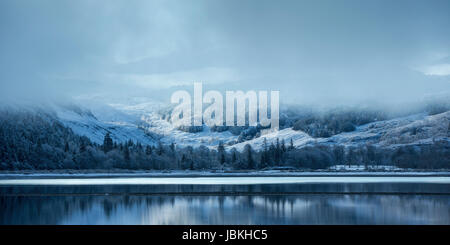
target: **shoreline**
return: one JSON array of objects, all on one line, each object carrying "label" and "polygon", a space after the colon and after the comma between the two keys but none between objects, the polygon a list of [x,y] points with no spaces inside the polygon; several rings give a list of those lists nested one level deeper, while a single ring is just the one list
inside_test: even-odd
[{"label": "shoreline", "polygon": [[168,171],[150,171],[128,170],[72,170],[34,171],[26,170],[24,171],[0,171],[0,179],[12,179],[35,178],[127,178],[125,177],[134,178],[188,178],[211,177],[297,177],[450,177],[450,170],[437,170],[433,171],[415,170],[393,171],[307,171],[277,170],[255,171],[184,171],[180,170]]}]

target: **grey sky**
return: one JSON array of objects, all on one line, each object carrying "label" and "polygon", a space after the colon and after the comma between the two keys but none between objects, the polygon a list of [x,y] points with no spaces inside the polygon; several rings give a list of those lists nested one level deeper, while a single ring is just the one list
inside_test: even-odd
[{"label": "grey sky", "polygon": [[189,87],[197,80],[207,84],[205,89],[280,90],[283,102],[332,104],[341,103],[365,103],[373,101],[401,101],[421,98],[425,95],[449,92],[450,85],[450,1],[425,0],[421,1],[408,0],[388,1],[337,0],[301,1],[240,0],[214,1],[189,0],[171,1],[122,1],[0,0],[0,96],[13,96],[35,94],[73,96],[93,94],[115,97],[145,96],[168,100],[173,89]]}]

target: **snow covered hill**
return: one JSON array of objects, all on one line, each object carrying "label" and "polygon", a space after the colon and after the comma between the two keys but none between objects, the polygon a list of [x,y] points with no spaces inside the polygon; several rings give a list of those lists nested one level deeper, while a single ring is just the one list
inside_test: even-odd
[{"label": "snow covered hill", "polygon": [[84,104],[92,114],[81,114],[71,110],[59,111],[57,116],[77,133],[85,135],[97,142],[101,142],[107,129],[113,135],[113,139],[120,141],[129,139],[146,144],[155,144],[158,140],[166,144],[175,143],[179,146],[191,146],[196,147],[203,145],[214,148],[222,141],[228,149],[242,150],[246,144],[250,144],[254,149],[262,149],[265,138],[268,144],[284,140],[287,146],[292,139],[294,146],[298,148],[316,144],[336,144],[344,146],[358,146],[369,144],[386,147],[394,147],[407,144],[429,144],[436,140],[449,140],[449,129],[450,111],[430,116],[425,113],[421,113],[398,118],[370,123],[356,127],[355,131],[342,133],[326,138],[314,138],[302,131],[298,131],[288,128],[246,141],[238,143],[238,136],[234,135],[230,131],[214,132],[204,125],[202,132],[191,133],[178,130],[161,115],[159,111],[165,109],[168,105],[152,101],[140,100],[138,102],[127,104],[116,103],[107,105],[98,103],[88,105]]},{"label": "snow covered hill", "polygon": [[72,103],[50,103],[39,105],[19,104],[21,105],[8,106],[2,105],[10,110],[26,110],[45,111],[66,126],[71,128],[76,134],[86,136],[94,142],[102,144],[105,135],[108,131],[115,142],[124,142],[130,140],[144,144],[155,145],[160,141],[165,144],[174,143],[179,146],[191,146],[196,147],[203,145],[214,149],[222,141],[228,150],[234,148],[241,152],[245,145],[249,144],[255,149],[262,149],[265,138],[268,145],[284,140],[286,145],[289,145],[291,140],[296,148],[317,144],[339,145],[346,146],[360,146],[368,144],[384,147],[394,147],[409,144],[430,144],[437,140],[449,141],[449,131],[450,111],[430,116],[425,113],[416,114],[389,120],[373,122],[356,127],[356,130],[337,134],[327,138],[315,138],[302,131],[298,131],[288,128],[239,143],[238,136],[233,134],[229,131],[215,132],[204,126],[202,131],[195,133],[186,132],[178,130],[164,118],[160,111],[166,109],[169,105],[145,98],[141,98],[124,101],[117,101],[113,103],[107,103],[97,100],[79,99]]},{"label": "snow covered hill", "polygon": [[268,145],[275,143],[277,139],[280,141],[285,140],[287,146],[292,138],[293,144],[297,149],[308,145],[321,144],[335,144],[345,146],[359,146],[369,144],[386,147],[395,147],[400,145],[413,144],[430,144],[434,141],[443,140],[450,142],[449,124],[450,120],[450,111],[435,115],[429,116],[423,113],[389,120],[370,123],[357,127],[355,131],[346,133],[341,133],[328,138],[313,138],[301,131],[296,131],[291,128],[285,129],[265,135],[255,139],[234,145],[233,147],[240,151],[243,149],[246,144],[250,144],[254,149],[260,149],[263,147],[264,139],[266,139]]},{"label": "snow covered hill", "polygon": [[128,114],[114,108],[106,104],[79,102],[77,103],[58,103],[50,102],[40,103],[18,102],[3,104],[0,109],[2,113],[11,112],[25,112],[30,113],[61,122],[65,126],[72,129],[75,134],[88,137],[92,141],[99,144],[102,144],[106,133],[109,132],[113,140],[117,142],[124,142],[130,140],[144,144],[156,145],[157,141],[156,137],[144,131],[140,126],[141,120],[135,115]]},{"label": "snow covered hill", "polygon": [[207,127],[203,127],[203,131],[195,133],[190,133],[181,131],[174,128],[172,124],[165,120],[159,112],[167,107],[167,105],[154,101],[146,101],[142,99],[141,100],[125,103],[115,103],[107,104],[96,101],[80,100],[73,104],[66,105],[54,104],[45,107],[55,113],[56,118],[66,126],[71,128],[77,134],[89,137],[93,142],[102,143],[105,134],[109,132],[113,140],[119,142],[130,140],[144,144],[155,145],[160,141],[164,144],[169,144],[174,143],[180,146],[191,146],[196,147],[203,145],[211,147],[216,147],[221,141],[225,144],[230,144],[236,142],[237,136],[228,131],[222,132],[213,132]]},{"label": "snow covered hill", "polygon": [[[234,135],[228,131],[222,132],[212,132],[207,126],[203,127],[203,131],[195,133],[189,133],[178,130],[169,122],[164,117],[161,112],[167,110],[169,105],[149,99],[141,98],[138,100],[131,100],[105,104],[101,102],[83,101],[77,102],[84,107],[89,109],[95,117],[95,121],[88,117],[81,116],[77,118],[65,116],[66,112],[61,113],[57,116],[62,119],[66,125],[78,132],[89,137],[96,143],[100,136],[103,141],[103,136],[106,131],[98,130],[97,126],[106,124],[107,129],[112,135],[114,140],[122,141],[128,139],[145,144],[156,144],[159,140],[164,144],[169,144],[174,143],[180,146],[191,146],[196,147],[203,145],[211,147],[216,147],[221,141],[225,144],[230,144],[236,142],[238,136]],[[82,130],[84,128],[89,128],[88,132]],[[83,128],[79,127],[80,122]]]},{"label": "snow covered hill", "polygon": [[131,115],[125,114],[113,108],[106,105],[102,105],[89,110],[80,108],[75,106],[55,106],[54,109],[57,119],[62,122],[65,126],[69,127],[77,134],[89,137],[94,142],[102,144],[104,137],[108,131],[115,142],[124,142],[131,139],[135,142],[139,142],[145,144],[155,145],[157,141],[155,138],[150,135],[145,133],[139,126],[139,119]]}]

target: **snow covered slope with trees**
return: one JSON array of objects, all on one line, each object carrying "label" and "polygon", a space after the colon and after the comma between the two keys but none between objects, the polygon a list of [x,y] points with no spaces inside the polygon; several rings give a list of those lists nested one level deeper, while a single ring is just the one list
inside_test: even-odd
[{"label": "snow covered slope with trees", "polygon": [[341,133],[327,138],[322,137],[314,138],[302,131],[297,131],[290,128],[285,129],[265,135],[255,139],[232,146],[241,152],[246,144],[250,144],[255,149],[261,149],[265,140],[269,144],[284,140],[288,144],[292,139],[294,147],[298,148],[310,145],[320,144],[339,145],[346,147],[356,147],[371,144],[382,147],[395,147],[400,145],[417,144],[430,144],[434,141],[439,141],[441,140],[450,141],[449,129],[450,115],[450,111],[442,113],[428,116],[423,113],[413,115],[389,120],[375,122],[356,127],[354,131]]},{"label": "snow covered slope with trees", "polygon": [[[450,150],[449,129],[450,111],[430,115],[423,113],[386,120],[381,120],[357,126],[351,132],[335,132],[330,137],[317,137],[289,127],[276,132],[242,141],[242,134],[254,129],[250,128],[242,130],[239,136],[231,133],[232,130],[214,131],[206,127],[197,132],[187,132],[176,129],[157,111],[139,111],[140,106],[126,107],[97,104],[93,105],[57,104],[34,105],[25,104],[2,105],[0,109],[0,168],[4,170],[37,169],[141,169],[150,170],[183,169],[198,170],[207,169],[214,170],[283,168],[326,169],[332,166],[350,165],[379,166],[394,166],[398,168],[416,168],[423,169],[450,168]],[[311,129],[328,130],[319,122],[309,121],[307,125]]]},{"label": "snow covered slope with trees", "polygon": [[[146,98],[136,98],[123,101],[117,101],[113,103],[89,99],[79,99],[69,103],[51,103],[36,105],[23,103],[7,105],[3,105],[2,111],[26,111],[51,117],[71,129],[76,134],[87,137],[94,143],[101,144],[106,133],[110,133],[112,139],[116,142],[120,143],[129,141],[138,142],[144,145],[156,145],[160,142],[168,145],[174,143],[180,147],[192,146],[197,147],[202,145],[215,149],[221,142],[228,151],[233,148],[241,152],[248,143],[255,151],[263,148],[264,142],[269,145],[284,141],[286,145],[291,144],[297,148],[319,144],[336,145],[347,147],[358,147],[366,145],[373,145],[379,147],[395,147],[400,145],[431,144],[435,141],[449,141],[449,129],[450,111],[430,115],[426,112],[416,113],[411,115],[384,120],[386,116],[382,113],[371,110],[363,111],[331,111],[315,116],[303,111],[287,110],[281,112],[284,123],[281,130],[261,136],[257,129],[250,127],[243,127],[227,128],[223,130],[215,130],[205,126],[199,128],[192,132],[175,128],[169,121],[170,107],[166,104]],[[350,130],[348,124],[353,127]],[[328,137],[318,137],[323,135]]]},{"label": "snow covered slope with trees", "polygon": [[131,139],[131,140],[145,144],[155,145],[157,141],[157,138],[150,134],[146,134],[139,126],[140,119],[138,117],[124,113],[109,106],[104,105],[92,107],[88,109],[81,106],[70,104],[72,105],[54,105],[52,109],[56,117],[55,119],[60,121],[66,126],[70,128],[77,134],[88,137],[92,141],[96,143],[102,143],[104,138],[105,134],[109,132],[113,140],[117,142],[125,142]]}]

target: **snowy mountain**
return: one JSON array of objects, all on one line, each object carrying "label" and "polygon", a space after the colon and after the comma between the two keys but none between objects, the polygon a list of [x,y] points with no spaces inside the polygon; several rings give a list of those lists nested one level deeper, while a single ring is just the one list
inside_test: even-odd
[{"label": "snowy mountain", "polygon": [[139,128],[139,118],[132,115],[126,114],[111,107],[106,105],[96,106],[86,110],[85,108],[72,105],[70,106],[54,106],[54,110],[57,118],[60,121],[66,126],[70,128],[77,134],[86,136],[96,143],[103,143],[104,136],[108,132],[110,133],[113,140],[119,142],[124,142],[131,139],[131,140],[145,144],[155,145],[157,140],[149,134],[146,134],[143,130]]},{"label": "snowy mountain", "polygon": [[83,116],[68,116],[65,114],[73,115],[73,112],[61,111],[57,116],[68,126],[76,132],[87,136],[96,142],[103,139],[105,132],[102,128],[106,128],[111,134],[114,140],[121,142],[131,139],[135,142],[139,142],[145,144],[156,144],[159,140],[164,144],[168,144],[175,143],[179,146],[189,146],[197,147],[201,145],[210,146],[216,146],[221,142],[228,144],[236,142],[238,136],[234,135],[228,131],[222,132],[212,132],[206,125],[201,132],[191,133],[178,130],[167,120],[166,116],[163,112],[167,111],[170,106],[160,102],[149,99],[141,98],[135,100],[105,104],[98,102],[79,101],[78,103],[89,110],[95,118]]},{"label": "snowy mountain", "polygon": [[264,140],[266,138],[267,144],[276,143],[276,140],[285,140],[286,144],[289,144],[291,139],[296,148],[317,144],[323,144],[347,146],[362,146],[366,144],[372,144],[376,146],[389,147],[395,147],[399,145],[430,144],[434,141],[443,140],[450,141],[449,125],[450,119],[450,111],[434,115],[428,117],[425,113],[415,114],[410,116],[381,121],[370,123],[357,127],[355,131],[351,132],[337,134],[328,138],[314,138],[301,131],[296,131],[291,128],[285,129],[265,135],[255,139],[232,146],[241,152],[246,144],[250,144],[255,149],[262,149]]},{"label": "snowy mountain", "polygon": [[94,143],[102,144],[105,135],[108,131],[115,142],[125,142],[131,139],[135,142],[139,142],[143,144],[156,145],[157,139],[139,127],[141,120],[135,115],[124,113],[106,104],[94,103],[88,103],[84,101],[77,101],[77,103],[58,103],[50,102],[40,103],[18,102],[6,104],[2,104],[1,108],[2,113],[11,112],[25,112],[34,114],[50,120],[56,120],[60,122],[65,126],[72,129],[75,134],[88,137]]},{"label": "snowy mountain", "polygon": [[49,103],[37,105],[23,104],[11,106],[2,106],[14,110],[33,110],[37,112],[47,112],[47,116],[51,116],[73,130],[76,134],[87,137],[93,142],[102,144],[105,135],[108,131],[115,142],[124,142],[131,140],[146,145],[156,145],[159,141],[165,144],[174,143],[178,146],[191,146],[196,147],[203,145],[214,149],[222,141],[228,150],[234,148],[239,151],[243,151],[245,144],[250,144],[252,148],[258,150],[262,148],[265,140],[267,144],[276,143],[277,139],[289,145],[291,140],[296,148],[320,144],[348,146],[362,146],[368,144],[383,147],[395,147],[399,145],[430,144],[437,140],[449,141],[449,131],[450,111],[429,116],[425,113],[419,113],[403,117],[373,122],[357,126],[354,131],[338,133],[329,137],[313,137],[305,132],[288,127],[259,137],[255,136],[249,140],[232,133],[228,130],[220,132],[211,130],[209,127],[203,126],[201,131],[193,133],[179,130],[172,125],[161,111],[167,111],[169,105],[146,98],[137,98],[107,103],[98,99],[78,99],[71,103]]}]

